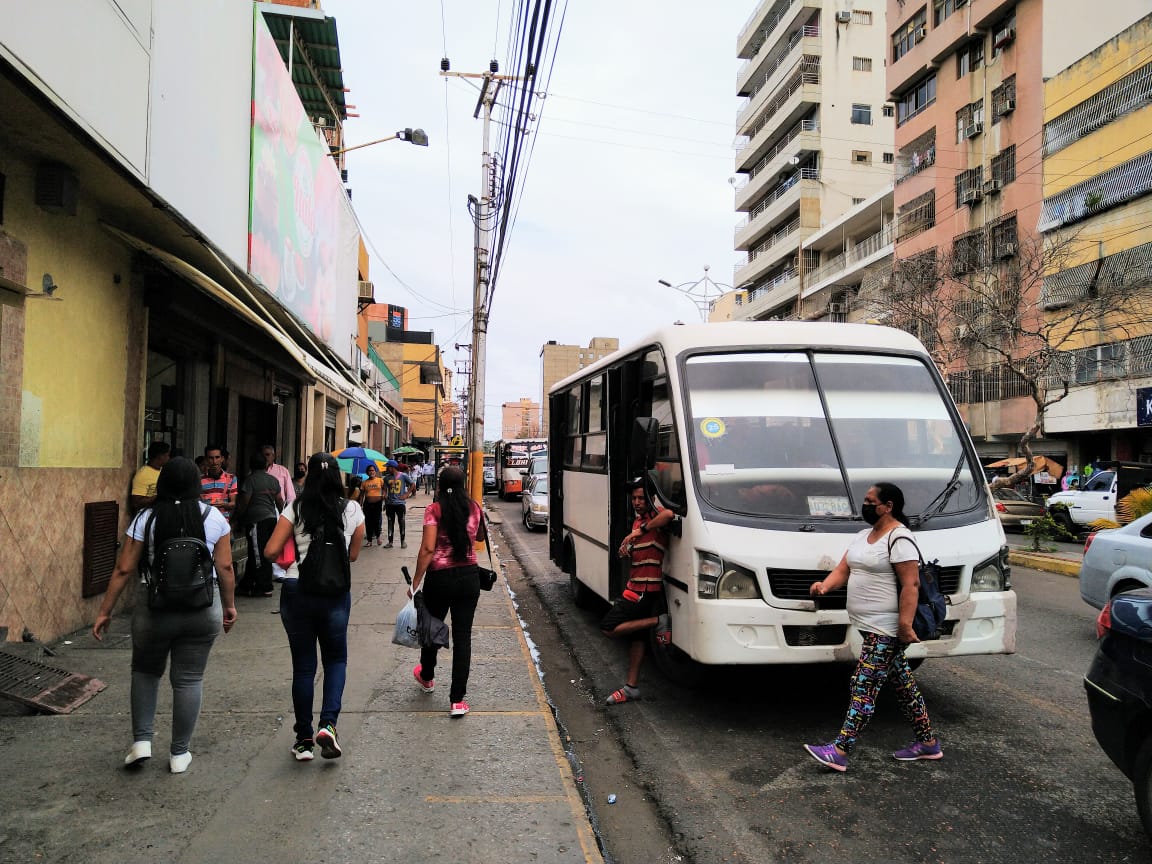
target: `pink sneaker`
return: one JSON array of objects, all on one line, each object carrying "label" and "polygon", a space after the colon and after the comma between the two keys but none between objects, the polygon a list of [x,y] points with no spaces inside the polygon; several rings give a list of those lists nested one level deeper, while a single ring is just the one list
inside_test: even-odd
[{"label": "pink sneaker", "polygon": [[435,686],[434,680],[426,680],[422,678],[422,664],[417,664],[413,670],[413,677],[418,685],[424,693],[433,693]]},{"label": "pink sneaker", "polygon": [[462,717],[468,713],[470,709],[469,704],[465,701],[452,703],[450,710],[450,717],[454,718],[458,717]]}]

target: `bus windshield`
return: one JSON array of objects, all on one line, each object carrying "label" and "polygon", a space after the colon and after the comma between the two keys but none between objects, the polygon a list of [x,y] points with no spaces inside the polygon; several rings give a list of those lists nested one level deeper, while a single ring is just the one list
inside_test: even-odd
[{"label": "bus windshield", "polygon": [[866,354],[753,352],[690,356],[684,368],[690,444],[698,494],[718,512],[812,520],[856,518],[866,489],[880,481],[895,483],[906,494],[906,515],[925,517],[967,512],[984,503],[982,487],[975,483],[961,437],[933,376],[919,359]]}]

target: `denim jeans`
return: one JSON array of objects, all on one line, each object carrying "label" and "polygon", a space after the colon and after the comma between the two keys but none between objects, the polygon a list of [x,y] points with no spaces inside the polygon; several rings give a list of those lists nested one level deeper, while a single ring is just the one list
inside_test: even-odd
[{"label": "denim jeans", "polygon": [[[472,627],[480,592],[477,565],[466,566],[426,572],[422,588],[426,605],[432,616],[444,620],[450,612],[452,645],[452,677],[449,700],[453,703],[462,701],[466,695],[470,666]],[[425,681],[434,679],[438,647],[422,647],[421,652],[421,674]]]},{"label": "denim jeans", "polygon": [[388,536],[388,543],[392,544],[394,535],[394,525],[398,522],[400,542],[405,542],[406,516],[406,504],[395,504],[385,503],[385,512],[387,516]]},{"label": "denim jeans", "polygon": [[314,686],[317,667],[316,645],[320,646],[320,656],[324,671],[320,725],[336,724],[340,713],[347,666],[347,635],[351,601],[349,592],[334,598],[301,593],[296,578],[283,581],[280,599],[280,617],[288,638],[293,661],[292,695],[295,719],[294,729],[298,740],[313,738],[313,714]]}]

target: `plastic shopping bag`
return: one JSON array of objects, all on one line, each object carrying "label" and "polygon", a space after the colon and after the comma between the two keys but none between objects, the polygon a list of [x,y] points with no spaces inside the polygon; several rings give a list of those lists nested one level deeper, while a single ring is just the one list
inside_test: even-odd
[{"label": "plastic shopping bag", "polygon": [[421,647],[418,634],[417,619],[417,611],[413,600],[409,599],[396,618],[392,643],[399,645],[417,649]]}]

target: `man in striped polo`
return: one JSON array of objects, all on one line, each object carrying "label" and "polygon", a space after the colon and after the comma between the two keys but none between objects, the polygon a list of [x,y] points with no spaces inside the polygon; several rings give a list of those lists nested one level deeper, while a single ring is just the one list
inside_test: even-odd
[{"label": "man in striped polo", "polygon": [[201,500],[217,508],[229,522],[237,500],[238,486],[235,476],[224,470],[225,452],[219,444],[210,444],[205,447],[205,473],[201,479]]},{"label": "man in striped polo", "polygon": [[643,478],[630,482],[630,498],[635,516],[631,532],[625,537],[618,551],[620,555],[630,561],[629,578],[623,595],[615,601],[601,623],[601,630],[608,638],[630,638],[628,675],[625,685],[608,696],[607,705],[639,700],[638,678],[646,648],[647,631],[655,626],[658,640],[667,645],[670,638],[669,616],[666,611],[663,590],[663,561],[668,542],[666,527],[675,517],[673,512],[653,503],[648,497]]}]

